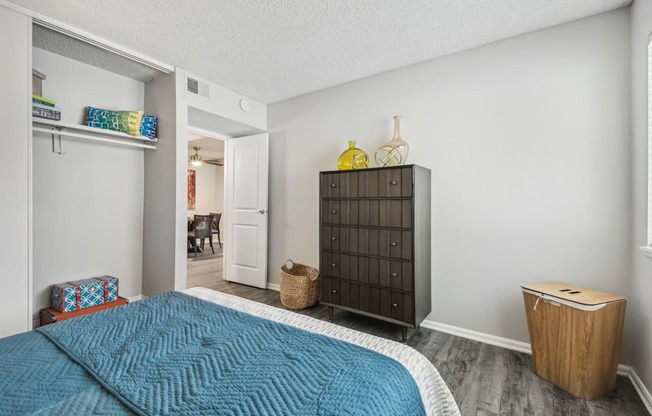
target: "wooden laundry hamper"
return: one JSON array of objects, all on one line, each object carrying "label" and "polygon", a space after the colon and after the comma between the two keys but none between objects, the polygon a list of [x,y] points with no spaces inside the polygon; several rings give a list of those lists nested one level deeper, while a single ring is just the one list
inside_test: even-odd
[{"label": "wooden laundry hamper", "polygon": [[312,267],[298,263],[295,263],[291,260],[287,260],[284,266],[281,267],[280,278],[280,296],[281,302],[286,308],[293,309],[302,309],[313,306],[317,303],[319,274],[318,270]]}]

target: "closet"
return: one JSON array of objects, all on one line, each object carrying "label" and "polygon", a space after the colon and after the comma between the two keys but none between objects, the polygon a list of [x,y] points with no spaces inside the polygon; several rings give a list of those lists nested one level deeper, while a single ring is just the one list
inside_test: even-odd
[{"label": "closet", "polygon": [[[142,294],[144,263],[149,260],[143,248],[147,235],[144,222],[146,209],[159,204],[162,198],[176,198],[174,191],[163,192],[146,200],[146,164],[175,172],[176,158],[146,160],[145,152],[157,152],[159,141],[135,138],[122,134],[84,126],[87,106],[116,110],[141,110],[160,118],[159,137],[175,149],[176,109],[174,99],[176,81],[173,68],[124,51],[46,19],[31,16],[21,8],[0,3],[0,52],[4,58],[0,82],[3,93],[0,119],[3,125],[2,142],[4,146],[0,163],[0,190],[5,197],[0,207],[0,281],[2,285],[0,300],[9,313],[0,325],[0,337],[28,330],[36,323],[38,310],[49,305],[50,284],[106,274],[120,277],[120,295],[131,296]],[[32,69],[44,74],[41,96],[54,100],[61,111],[61,121],[32,117]],[[148,95],[170,94],[173,102],[166,108],[145,108]],[[172,82],[152,84],[158,77],[169,78]],[[174,232],[174,219],[167,226]]]},{"label": "closet", "polygon": [[[0,114],[2,151],[0,155],[0,192],[4,197],[0,207],[0,300],[5,312],[0,323],[0,337],[30,330],[36,321],[39,309],[49,303],[49,286],[54,283],[107,274],[120,278],[120,296],[154,295],[186,287],[187,202],[187,132],[190,127],[213,131],[235,140],[242,136],[266,131],[266,105],[176,68],[5,1],[0,0],[0,51],[3,61],[0,71]],[[158,117],[157,141],[143,140],[104,131],[93,131],[83,125],[87,106],[116,110],[144,110],[145,114]],[[61,122],[32,117],[32,69],[43,73],[42,96],[54,100],[61,111]]]}]

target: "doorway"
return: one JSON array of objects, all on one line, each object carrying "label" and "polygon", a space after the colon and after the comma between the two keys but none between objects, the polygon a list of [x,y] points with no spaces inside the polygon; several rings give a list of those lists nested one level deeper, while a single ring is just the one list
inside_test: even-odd
[{"label": "doorway", "polygon": [[[224,159],[224,140],[216,137],[209,137],[201,132],[190,130],[188,134],[188,226],[187,287],[200,287],[215,288],[224,278],[224,245],[226,244],[224,230],[224,192],[225,182]],[[210,222],[206,222],[204,216],[212,216]],[[209,224],[207,230],[205,224]]]}]

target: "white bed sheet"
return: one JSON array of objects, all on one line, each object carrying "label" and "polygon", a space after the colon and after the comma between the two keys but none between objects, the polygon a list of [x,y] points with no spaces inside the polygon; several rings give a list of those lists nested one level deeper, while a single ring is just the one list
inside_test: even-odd
[{"label": "white bed sheet", "polygon": [[182,292],[205,300],[256,316],[289,325],[311,332],[320,334],[351,343],[377,352],[387,356],[401,363],[410,373],[414,379],[419,389],[427,415],[450,416],[461,415],[451,393],[447,386],[432,363],[416,350],[403,344],[350,329],[290,311],[205,288],[189,288]]}]

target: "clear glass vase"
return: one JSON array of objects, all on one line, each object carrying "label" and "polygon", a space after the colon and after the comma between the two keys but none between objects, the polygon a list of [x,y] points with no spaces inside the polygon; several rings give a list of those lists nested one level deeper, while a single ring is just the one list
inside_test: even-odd
[{"label": "clear glass vase", "polygon": [[337,166],[338,170],[342,170],[363,169],[368,167],[368,155],[362,150],[356,147],[356,142],[352,140],[348,141],[349,148],[341,154],[338,160]]},{"label": "clear glass vase", "polygon": [[379,167],[404,165],[406,164],[409,151],[409,144],[401,137],[400,128],[400,115],[396,115],[393,117],[394,121],[394,134],[392,140],[388,143],[378,148],[375,154],[375,160]]}]

